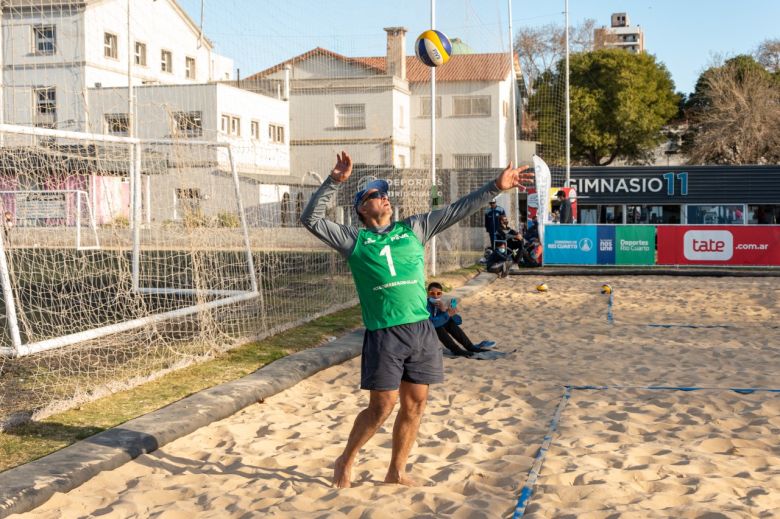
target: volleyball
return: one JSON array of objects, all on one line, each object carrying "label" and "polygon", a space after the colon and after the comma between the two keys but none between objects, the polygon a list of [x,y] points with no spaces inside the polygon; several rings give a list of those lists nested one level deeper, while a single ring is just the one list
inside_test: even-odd
[{"label": "volleyball", "polygon": [[539,292],[547,292],[548,290],[548,286],[545,284],[547,283],[541,283],[536,286],[536,290]]},{"label": "volleyball", "polygon": [[612,293],[612,287],[608,284],[603,284],[601,287],[601,293],[603,294],[607,294],[607,295]]},{"label": "volleyball", "polygon": [[442,65],[449,61],[452,51],[451,43],[447,37],[439,31],[431,29],[425,31],[418,36],[415,45],[415,52],[417,57],[426,65],[430,67],[434,67]]}]

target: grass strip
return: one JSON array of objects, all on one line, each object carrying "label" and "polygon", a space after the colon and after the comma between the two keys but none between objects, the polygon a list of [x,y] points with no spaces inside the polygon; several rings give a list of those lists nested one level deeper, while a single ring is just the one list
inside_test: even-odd
[{"label": "grass strip", "polygon": [[[317,319],[303,325],[259,341],[253,342],[223,353],[210,360],[192,365],[131,389],[114,394],[38,421],[30,422],[0,433],[0,472],[33,461],[88,437],[163,407],[204,389],[243,377],[286,355],[322,344],[332,337],[341,335],[362,326],[360,306],[355,306]],[[465,283],[481,270],[476,265],[445,273],[432,279],[442,283],[446,292]]]},{"label": "grass strip", "polygon": [[322,344],[331,337],[338,336],[361,326],[362,322],[359,305],[317,319],[301,326],[267,338],[261,341],[253,342],[223,353],[208,361],[192,365],[147,383],[80,406],[52,416],[40,421],[30,422],[0,433],[0,472],[35,460],[95,434],[166,406],[201,390],[243,377],[276,360],[292,353]]}]

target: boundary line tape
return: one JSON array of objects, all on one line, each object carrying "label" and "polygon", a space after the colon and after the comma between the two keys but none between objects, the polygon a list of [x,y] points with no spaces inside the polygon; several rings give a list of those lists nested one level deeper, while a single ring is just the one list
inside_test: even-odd
[{"label": "boundary line tape", "polygon": [[536,481],[541,472],[544,459],[552,443],[552,438],[556,431],[563,411],[571,396],[571,392],[577,390],[641,389],[647,390],[688,391],[730,391],[740,394],[750,394],[758,392],[780,393],[780,388],[750,388],[703,386],[640,386],[618,385],[564,385],[564,392],[552,418],[548,431],[543,440],[527,478],[525,484],[521,490],[512,518],[517,519],[523,517],[533,492]]}]

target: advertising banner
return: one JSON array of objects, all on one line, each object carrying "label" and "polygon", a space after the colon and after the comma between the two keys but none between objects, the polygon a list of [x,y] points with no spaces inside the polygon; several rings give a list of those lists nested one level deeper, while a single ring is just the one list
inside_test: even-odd
[{"label": "advertising banner", "polygon": [[599,225],[597,228],[597,263],[600,265],[613,265],[616,261],[616,248],[615,244],[616,232],[616,226],[612,225]]},{"label": "advertising banner", "polygon": [[544,244],[544,264],[573,264],[577,265],[596,264],[597,260],[597,225],[578,225],[574,224],[562,225],[547,225],[546,230],[546,238]]},{"label": "advertising banner", "polygon": [[615,264],[620,265],[655,265],[655,226],[649,225],[623,225],[617,227],[615,233]]},{"label": "advertising banner", "polygon": [[658,244],[658,263],[668,265],[769,265],[780,266],[780,226],[761,225],[747,226],[743,225],[735,226],[662,226],[657,226]]}]

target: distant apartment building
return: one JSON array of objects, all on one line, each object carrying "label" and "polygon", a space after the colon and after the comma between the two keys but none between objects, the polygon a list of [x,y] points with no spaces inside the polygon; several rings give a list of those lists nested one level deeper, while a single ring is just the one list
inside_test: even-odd
[{"label": "distant apartment building", "polygon": [[644,52],[645,49],[643,32],[640,26],[631,26],[629,18],[626,12],[611,14],[611,27],[602,27],[594,30],[594,46],[596,49],[605,48],[620,48],[635,53]]},{"label": "distant apartment building", "polygon": [[[512,121],[511,92],[516,87],[508,54],[455,54],[446,65],[436,69],[436,99],[432,104],[430,93],[430,70],[416,58],[405,54],[405,27],[385,28],[387,35],[387,56],[350,58],[319,47],[250,76],[248,82],[290,77],[290,143],[292,171],[328,172],[337,150],[348,149],[356,163],[392,166],[399,168],[428,168],[431,162],[431,111],[436,110],[436,165],[444,169],[497,168],[513,160],[514,138]],[[533,153],[529,149],[526,159]]]}]

